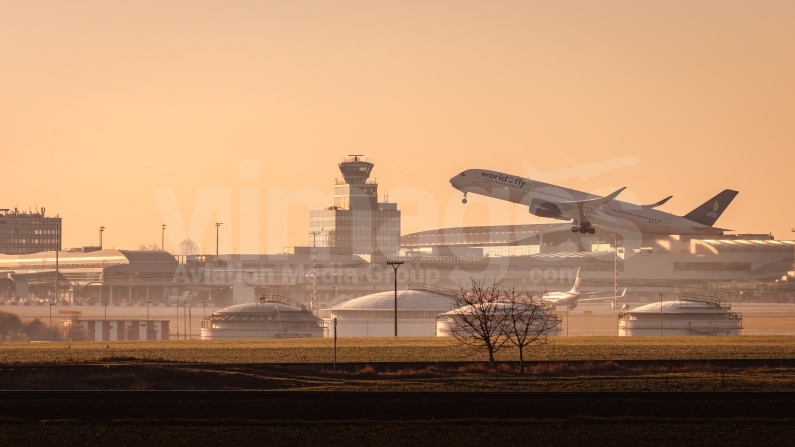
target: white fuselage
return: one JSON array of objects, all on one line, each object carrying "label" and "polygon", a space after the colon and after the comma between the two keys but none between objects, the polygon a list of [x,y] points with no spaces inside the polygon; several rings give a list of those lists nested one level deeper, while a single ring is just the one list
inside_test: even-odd
[{"label": "white fuselage", "polygon": [[[564,220],[573,220],[580,225],[584,220],[592,224],[625,229],[647,234],[680,235],[696,235],[723,234],[721,229],[703,225],[685,218],[652,208],[620,201],[615,199],[595,207],[572,207],[571,202],[591,200],[600,197],[595,195],[522,177],[484,169],[470,169],[450,179],[452,186],[465,193],[473,193],[504,200],[531,207],[531,213],[539,203],[550,203],[553,212],[547,215],[536,214],[542,217],[547,217]],[[556,210],[559,204],[561,209]]]},{"label": "white fuselage", "polygon": [[565,306],[570,308],[574,308],[578,299],[580,296],[580,292],[549,292],[542,295],[541,299],[555,306]]}]

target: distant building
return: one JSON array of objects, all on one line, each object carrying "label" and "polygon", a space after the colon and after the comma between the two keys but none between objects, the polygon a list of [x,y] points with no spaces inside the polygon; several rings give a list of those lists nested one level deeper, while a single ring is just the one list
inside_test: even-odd
[{"label": "distant building", "polygon": [[348,249],[354,254],[371,254],[374,250],[378,253],[394,256],[399,251],[400,233],[400,213],[396,203],[378,202],[378,183],[367,181],[375,164],[363,159],[358,155],[353,155],[338,164],[345,181],[338,181],[334,186],[334,205],[324,210],[315,210],[310,212],[310,232],[317,233],[314,237],[310,235],[309,246],[343,248]]},{"label": "distant building", "polygon": [[45,217],[45,209],[41,208],[38,212],[20,212],[16,209],[0,209],[0,254],[25,254],[57,250],[61,250],[62,230],[61,217]]}]

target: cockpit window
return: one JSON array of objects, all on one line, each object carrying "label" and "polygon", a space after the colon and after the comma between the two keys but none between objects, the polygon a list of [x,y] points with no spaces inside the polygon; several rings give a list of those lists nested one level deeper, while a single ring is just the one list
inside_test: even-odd
[{"label": "cockpit window", "polygon": [[466,174],[467,173],[464,172],[460,173],[460,176],[466,176]]}]

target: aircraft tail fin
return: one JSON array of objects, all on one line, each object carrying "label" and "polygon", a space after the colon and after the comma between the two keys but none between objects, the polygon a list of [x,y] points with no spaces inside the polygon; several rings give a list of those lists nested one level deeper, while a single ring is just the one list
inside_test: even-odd
[{"label": "aircraft tail fin", "polygon": [[712,226],[732,201],[738,193],[737,191],[726,189],[703,204],[693,210],[683,217],[687,219],[703,225]]},{"label": "aircraft tail fin", "polygon": [[580,270],[579,268],[578,268],[573,287],[572,288],[569,292],[570,293],[575,293],[579,292],[579,289],[581,280],[579,276]]}]

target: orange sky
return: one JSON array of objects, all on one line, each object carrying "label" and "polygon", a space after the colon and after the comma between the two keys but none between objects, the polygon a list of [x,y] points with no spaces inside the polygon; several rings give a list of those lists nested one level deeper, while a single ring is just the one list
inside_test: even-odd
[{"label": "orange sky", "polygon": [[[64,218],[64,247],[96,244],[96,227],[106,225],[105,246],[127,248],[160,241],[161,208],[156,198],[157,188],[172,188],[186,229],[202,188],[227,188],[232,210],[222,236],[221,251],[241,251],[240,224],[259,227],[257,250],[280,251],[273,245],[306,244],[309,206],[293,205],[287,215],[269,215],[269,196],[276,188],[330,191],[340,157],[354,152],[372,157],[382,193],[424,191],[437,207],[404,203],[405,231],[433,228],[447,223],[488,224],[539,222],[523,210],[475,200],[464,210],[447,180],[462,169],[479,167],[524,174],[523,162],[545,172],[569,167],[568,158],[586,164],[628,156],[640,160],[634,167],[611,170],[591,179],[569,178],[557,183],[593,192],[628,186],[621,198],[650,202],[675,195],[662,209],[682,215],[726,187],[741,191],[717,225],[744,232],[773,232],[778,238],[790,238],[795,218],[790,196],[795,131],[795,2],[733,1],[512,2],[418,1],[307,2],[107,1],[36,2],[0,2],[0,208],[42,206]],[[200,246],[214,252],[214,216],[201,222]],[[283,227],[287,241],[273,236],[275,226]],[[241,187],[250,205],[240,212]],[[422,219],[411,218],[423,207]]]}]

